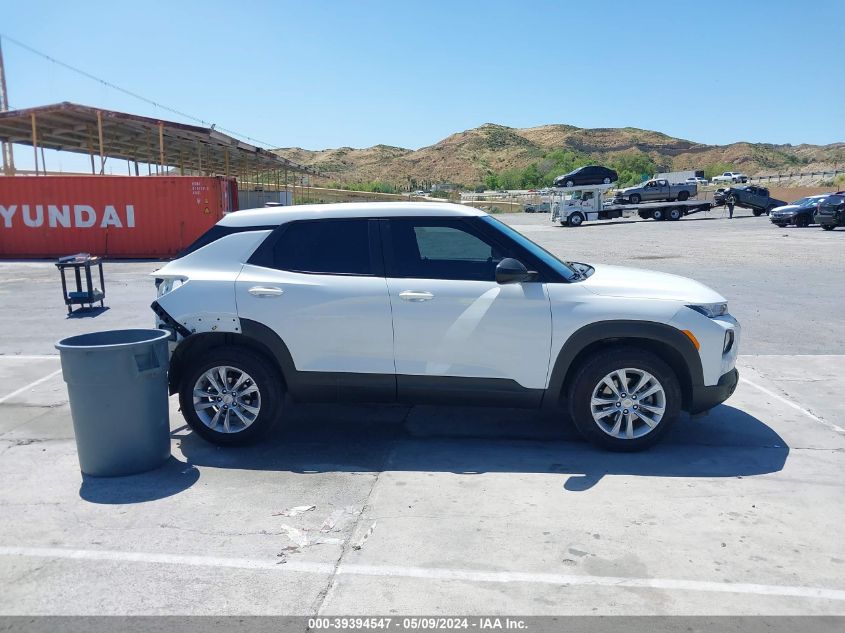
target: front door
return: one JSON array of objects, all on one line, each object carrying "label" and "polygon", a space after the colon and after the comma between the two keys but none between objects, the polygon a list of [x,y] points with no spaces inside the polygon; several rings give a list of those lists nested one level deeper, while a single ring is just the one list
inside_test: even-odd
[{"label": "front door", "polygon": [[385,256],[388,286],[393,314],[394,354],[400,398],[425,399],[425,395],[467,394],[475,389],[487,399],[496,394],[523,394],[529,399],[538,398],[546,384],[550,353],[551,317],[548,295],[544,283],[529,282],[500,285],[495,282],[495,267],[503,258],[514,256],[504,241],[493,238],[479,226],[477,218],[427,218],[396,218],[385,221]]}]

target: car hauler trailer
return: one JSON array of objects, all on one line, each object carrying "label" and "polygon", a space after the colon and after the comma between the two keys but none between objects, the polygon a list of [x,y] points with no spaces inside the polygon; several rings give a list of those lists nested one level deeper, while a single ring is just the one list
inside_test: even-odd
[{"label": "car hauler trailer", "polygon": [[669,220],[677,220],[684,216],[711,209],[712,205],[710,201],[693,200],[631,204],[615,204],[605,200],[605,196],[613,185],[593,185],[570,188],[555,188],[550,195],[551,220],[558,222],[563,226],[577,227],[586,221],[607,220],[636,215],[643,219]]}]

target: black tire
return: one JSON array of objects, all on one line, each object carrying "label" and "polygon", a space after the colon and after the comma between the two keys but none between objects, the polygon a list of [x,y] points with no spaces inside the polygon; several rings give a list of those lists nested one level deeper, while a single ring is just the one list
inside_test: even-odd
[{"label": "black tire", "polygon": [[654,220],[659,221],[664,220],[666,216],[664,210],[662,209],[656,209],[652,212],[652,216]]},{"label": "black tire", "polygon": [[755,217],[758,217],[762,215],[763,214],[763,210],[759,209],[753,209],[753,211],[752,212]]},{"label": "black tire", "polygon": [[[567,390],[567,406],[575,427],[583,437],[595,445],[609,450],[627,452],[643,450],[657,443],[680,415],[681,391],[679,381],[673,370],[660,358],[651,352],[637,347],[621,346],[601,351],[586,359],[576,370]],[[594,419],[591,409],[593,392],[604,378],[613,372],[625,368],[629,368],[648,372],[659,382],[665,396],[663,416],[652,429],[641,436],[630,439],[615,437],[604,431]],[[642,423],[638,423],[641,430],[647,428]]]},{"label": "black tire", "polygon": [[835,227],[834,225],[822,225],[823,229],[828,231],[832,231]]},{"label": "black tire", "polygon": [[641,196],[638,194],[632,194],[629,198],[630,203],[633,204],[639,204],[641,201]]},{"label": "black tire", "polygon": [[682,216],[682,213],[680,209],[674,208],[669,210],[668,219],[675,221],[679,220]]},{"label": "black tire", "polygon": [[[246,348],[230,346],[224,346],[210,349],[193,360],[184,372],[184,378],[179,390],[180,407],[184,418],[193,431],[207,441],[217,445],[226,446],[246,445],[257,441],[271,429],[280,417],[284,393],[283,381],[278,370],[272,362],[265,357]],[[227,366],[246,373],[258,389],[258,416],[241,431],[227,433],[210,428],[200,418],[194,406],[194,389],[200,379],[207,370],[221,366]],[[254,394],[251,403],[256,403]],[[236,417],[232,417],[233,422],[237,422]]]},{"label": "black tire", "polygon": [[689,192],[685,191],[681,191],[678,195],[678,201],[686,201],[689,197]]},{"label": "black tire", "polygon": [[603,180],[604,185],[605,184],[609,184],[612,182],[610,178],[609,177],[605,177]]},{"label": "black tire", "polygon": [[570,188],[574,186],[574,182],[570,180],[565,182],[565,187]]},{"label": "black tire", "polygon": [[580,227],[584,220],[584,216],[579,212],[575,212],[568,217],[567,223],[569,227]]}]

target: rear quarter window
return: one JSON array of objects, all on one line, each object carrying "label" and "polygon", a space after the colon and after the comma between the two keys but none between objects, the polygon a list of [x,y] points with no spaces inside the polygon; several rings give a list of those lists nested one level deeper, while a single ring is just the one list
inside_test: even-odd
[{"label": "rear quarter window", "polygon": [[263,231],[272,230],[274,226],[250,226],[236,227],[220,225],[215,225],[203,234],[176,256],[177,259],[190,254],[222,238],[235,233],[254,231]]}]

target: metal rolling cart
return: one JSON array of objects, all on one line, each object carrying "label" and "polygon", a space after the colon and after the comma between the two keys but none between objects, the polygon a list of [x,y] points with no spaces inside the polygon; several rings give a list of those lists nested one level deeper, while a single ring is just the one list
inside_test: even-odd
[{"label": "metal rolling cart", "polygon": [[[67,307],[68,314],[71,314],[73,305],[87,306],[92,309],[94,303],[99,302],[100,307],[104,307],[105,288],[103,271],[102,258],[98,256],[93,256],[87,253],[78,253],[78,254],[61,257],[55,265],[60,270],[64,302]],[[74,273],[76,290],[69,293],[66,280],[66,273],[67,269],[72,269]],[[95,286],[92,277],[92,269],[95,265],[98,269],[100,284],[99,288]],[[82,270],[85,274],[86,290],[82,286]]]}]

